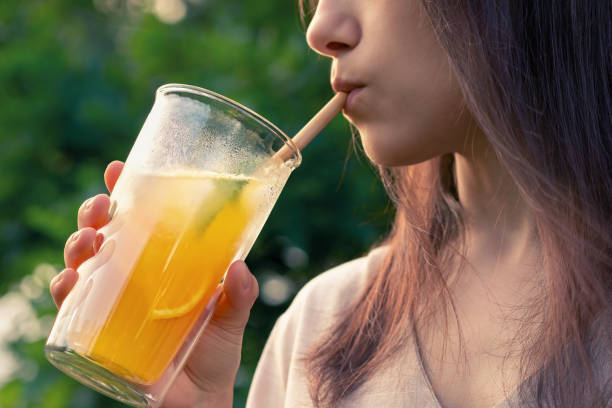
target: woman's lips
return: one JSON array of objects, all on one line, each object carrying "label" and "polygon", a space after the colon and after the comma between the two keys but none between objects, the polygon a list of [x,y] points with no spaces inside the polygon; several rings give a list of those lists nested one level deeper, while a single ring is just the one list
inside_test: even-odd
[{"label": "woman's lips", "polygon": [[349,92],[348,96],[343,109],[343,113],[350,115],[350,114],[354,107],[356,103],[356,98],[358,98],[361,92],[364,88],[362,87],[357,87],[359,88],[355,88]]},{"label": "woman's lips", "polygon": [[336,92],[343,92],[348,94],[347,100],[343,109],[344,114],[350,114],[351,111],[356,104],[355,100],[359,95],[363,89],[365,85],[363,83],[347,80],[341,77],[337,76],[331,80],[332,89]]}]

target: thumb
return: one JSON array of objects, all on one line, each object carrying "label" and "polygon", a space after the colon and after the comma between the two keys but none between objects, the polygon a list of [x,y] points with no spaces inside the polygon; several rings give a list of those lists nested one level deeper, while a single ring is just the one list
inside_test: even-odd
[{"label": "thumb", "polygon": [[249,317],[251,308],[258,296],[259,290],[256,278],[252,275],[247,266],[243,261],[235,261],[229,268],[223,283],[223,293],[210,323],[225,331],[227,335],[237,336],[241,339],[245,327]]}]

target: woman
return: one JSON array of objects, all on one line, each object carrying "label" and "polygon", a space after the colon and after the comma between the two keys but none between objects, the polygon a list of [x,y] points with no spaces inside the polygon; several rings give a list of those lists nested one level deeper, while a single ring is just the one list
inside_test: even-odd
[{"label": "woman", "polygon": [[[612,407],[612,355],[610,313],[612,306],[612,238],[610,228],[612,192],[612,3],[603,1],[547,2],[532,0],[506,2],[429,0],[322,0],[315,6],[306,39],[313,50],[332,59],[331,83],[334,90],[350,93],[343,114],[358,129],[365,152],[378,167],[397,211],[393,230],[383,245],[364,257],[329,271],[307,284],[277,323],[265,349],[252,385],[248,405],[256,407],[297,406],[505,407],[509,406],[576,407]],[[220,306],[185,369],[166,399],[165,406],[231,406],[244,326],[258,291],[256,280],[239,261],[229,269]],[[103,238],[95,230],[107,222],[108,196],[99,195],[86,202],[79,211],[79,231],[65,245],[66,268],[50,286],[59,306],[77,278],[76,267],[95,252]],[[123,165],[114,161],[104,175],[111,190]]]}]

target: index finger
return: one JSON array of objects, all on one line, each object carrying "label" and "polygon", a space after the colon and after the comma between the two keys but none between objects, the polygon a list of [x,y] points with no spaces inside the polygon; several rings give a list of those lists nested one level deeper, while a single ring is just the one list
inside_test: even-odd
[{"label": "index finger", "polygon": [[116,183],[118,178],[122,171],[124,166],[124,163],[120,161],[112,161],[107,167],[105,171],[104,176],[105,183],[109,191],[112,192]]}]

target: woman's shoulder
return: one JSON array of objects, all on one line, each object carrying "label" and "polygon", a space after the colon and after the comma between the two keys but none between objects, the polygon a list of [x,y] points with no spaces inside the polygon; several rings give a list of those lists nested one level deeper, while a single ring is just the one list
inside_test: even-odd
[{"label": "woman's shoulder", "polygon": [[380,247],[373,250],[367,255],[342,264],[322,273],[307,283],[297,294],[289,307],[278,319],[269,339],[269,343],[283,342],[283,347],[285,354],[291,354],[296,350],[306,350],[350,311],[354,304],[358,301],[366,286],[369,278],[377,271],[377,267],[388,250],[384,247]]},{"label": "woman's shoulder", "polygon": [[269,337],[259,362],[250,390],[247,406],[277,407],[296,406],[311,407],[312,403],[307,385],[304,359],[312,348],[330,328],[348,313],[365,288],[370,277],[377,272],[379,263],[388,251],[386,247],[380,247],[373,250],[367,255],[342,264],[322,273],[307,283],[298,293],[289,307],[278,319]]},{"label": "woman's shoulder", "polygon": [[331,314],[342,313],[353,306],[365,289],[372,275],[378,271],[381,262],[388,251],[388,247],[382,246],[372,250],[365,256],[343,263],[320,274],[308,282],[298,293],[288,311],[289,313],[293,309],[298,309],[302,312],[307,312]]},{"label": "woman's shoulder", "polygon": [[283,353],[287,356],[307,350],[341,319],[345,318],[355,304],[366,287],[368,280],[378,269],[380,262],[388,250],[384,247],[380,247],[373,250],[367,255],[342,264],[322,273],[307,283],[298,293],[286,311],[279,317],[269,339],[269,343],[282,343]]}]

